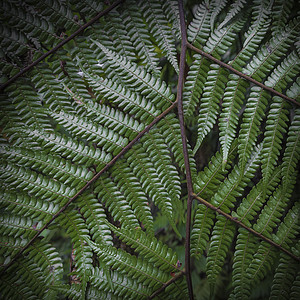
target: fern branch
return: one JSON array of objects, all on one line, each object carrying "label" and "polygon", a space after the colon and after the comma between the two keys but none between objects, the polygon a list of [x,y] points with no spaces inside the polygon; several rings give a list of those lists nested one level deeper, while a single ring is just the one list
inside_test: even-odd
[{"label": "fern branch", "polygon": [[72,34],[49,51],[41,56],[39,58],[23,69],[18,73],[12,77],[10,79],[0,86],[0,91],[4,90],[4,89],[18,78],[25,74],[35,66],[45,59],[47,57],[54,53],[67,43],[73,39],[81,33],[87,28],[93,24],[100,18],[106,14],[117,6],[125,0],[117,0],[110,6],[106,9],[101,12],[96,16],[92,19],[82,26]]},{"label": "fern branch", "polygon": [[123,155],[147,132],[159,121],[167,115],[177,104],[177,99],[172,105],[157,117],[141,132],[125,147],[100,171],[83,187],[58,211],[35,235],[22,249],[22,250],[18,252],[4,268],[0,271],[0,275],[6,272],[8,269],[22,254],[40,235],[61,213],[65,211],[65,209],[85,191],[94,182]]},{"label": "fern branch", "polygon": [[297,261],[300,261],[300,257],[296,256],[292,253],[278,244],[249,227],[247,226],[237,219],[226,213],[220,209],[214,206],[205,200],[193,193],[192,195],[195,199],[209,208],[224,216],[228,219],[237,224],[261,239],[265,241],[271,245],[279,249],[287,254]]},{"label": "fern branch", "polygon": [[289,97],[261,83],[247,75],[240,72],[231,66],[223,62],[209,54],[195,47],[189,43],[187,43],[187,47],[214,62],[234,73],[243,78],[268,91],[273,94],[278,96],[296,105],[296,106],[300,106],[300,102],[296,101],[296,100]]}]

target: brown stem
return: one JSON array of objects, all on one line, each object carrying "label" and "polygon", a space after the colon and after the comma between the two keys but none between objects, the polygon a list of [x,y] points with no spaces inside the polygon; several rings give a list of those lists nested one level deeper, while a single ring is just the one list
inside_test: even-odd
[{"label": "brown stem", "polygon": [[94,23],[101,17],[108,13],[109,12],[124,1],[125,0],[117,0],[111,5],[107,8],[98,14],[92,19],[82,26],[76,31],[67,38],[61,42],[56,46],[49,51],[44,54],[39,58],[23,69],[18,73],[12,77],[10,79],[0,86],[0,91],[4,90],[6,87],[12,83],[21,76],[30,70],[39,63],[47,57],[55,52],[86,29],[86,28],[90,26]]},{"label": "brown stem", "polygon": [[293,254],[281,246],[270,239],[257,232],[251,228],[250,228],[234,217],[222,211],[221,209],[214,206],[205,200],[193,193],[193,197],[201,203],[203,204],[207,207],[215,211],[224,216],[228,219],[237,224],[261,239],[284,252],[297,261],[300,261],[300,257],[298,257]]},{"label": "brown stem", "polygon": [[275,95],[276,95],[300,107],[300,103],[293,99],[277,91],[272,88],[265,85],[257,81],[251,77],[244,74],[235,69],[231,66],[221,61],[209,54],[196,47],[189,43],[187,43],[187,47],[212,61],[225,68],[236,74],[241,77],[268,91]]},{"label": "brown stem", "polygon": [[3,270],[1,270],[0,274],[5,273],[6,271],[16,260],[37,238],[63,211],[76,199],[94,182],[109,168],[122,156],[146,133],[159,121],[171,111],[177,104],[177,99],[173,104],[162,113],[158,116],[143,130],[126,146],[122,149],[120,153],[116,155],[113,159],[89,181],[71,198],[69,200],[56,214],[52,216],[52,217],[35,235],[22,249],[22,250],[15,255],[10,262],[5,266]]},{"label": "brown stem", "polygon": [[193,187],[190,166],[188,153],[187,142],[184,123],[183,102],[183,93],[184,79],[185,65],[187,45],[187,41],[186,26],[184,17],[183,2],[182,0],[178,0],[179,5],[179,9],[181,32],[181,50],[180,59],[179,74],[177,90],[178,114],[180,125],[181,134],[186,174],[187,188],[188,192],[187,207],[186,232],[185,245],[185,261],[186,277],[189,295],[189,299],[193,300],[193,290],[191,277],[190,264],[190,242],[191,220],[192,201]]},{"label": "brown stem", "polygon": [[158,289],[150,296],[149,295],[148,299],[152,299],[158,295],[166,289],[166,287],[167,287],[173,283],[185,274],[186,273],[182,271],[176,275],[164,284]]}]

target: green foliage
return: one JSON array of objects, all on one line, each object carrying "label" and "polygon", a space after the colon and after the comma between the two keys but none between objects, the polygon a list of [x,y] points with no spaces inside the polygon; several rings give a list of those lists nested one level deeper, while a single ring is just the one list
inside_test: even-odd
[{"label": "green foliage", "polygon": [[[185,75],[179,67],[181,33],[178,2],[170,0],[140,1],[126,0],[1,91],[0,148],[0,213],[0,299],[189,299],[185,272],[184,249],[187,208],[186,166],[180,125],[185,126],[193,189],[202,203],[193,202],[190,249],[192,277],[196,299],[300,299],[300,278],[295,256],[299,257],[299,203],[300,111],[299,106],[271,93],[197,53],[187,50]],[[296,1],[221,0],[197,1],[184,1],[188,42],[265,85],[300,102],[299,60],[299,15]],[[5,1],[0,3],[1,84],[56,45],[108,6],[108,1],[71,0],[67,1],[45,0]],[[179,122],[176,95],[177,77],[184,77],[183,100],[185,124]],[[259,237],[239,226],[235,221],[256,232]],[[269,238],[280,247],[275,247],[263,238]]]}]

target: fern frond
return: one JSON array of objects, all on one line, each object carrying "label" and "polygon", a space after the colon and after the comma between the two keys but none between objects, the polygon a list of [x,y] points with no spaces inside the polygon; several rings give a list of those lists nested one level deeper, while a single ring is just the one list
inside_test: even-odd
[{"label": "fern frond", "polygon": [[201,197],[207,200],[210,200],[212,196],[216,193],[218,189],[229,170],[228,170],[232,159],[235,157],[237,150],[238,144],[236,139],[230,149],[228,159],[228,163],[225,168],[222,168],[223,164],[222,159],[222,155],[219,151],[212,157],[208,166],[202,171],[198,173],[197,177],[194,182],[195,188],[196,193]]},{"label": "fern frond", "polygon": [[18,262],[14,267],[15,274],[13,279],[16,284],[21,283],[25,285],[40,299],[49,299],[57,297],[57,292],[49,291],[48,286],[57,283],[61,280],[63,271],[62,266],[62,261],[55,249],[50,245],[40,241],[38,241],[31,246],[27,251],[27,255],[20,260]]},{"label": "fern frond", "polygon": [[23,167],[17,167],[11,164],[7,164],[2,167],[2,174],[0,177],[7,186],[16,189],[20,189],[29,193],[44,200],[53,201],[54,204],[65,204],[70,198],[76,194],[76,190],[68,187],[65,185],[55,180]]},{"label": "fern frond", "polygon": [[76,200],[76,204],[79,208],[82,215],[86,222],[86,225],[89,230],[91,236],[94,241],[98,243],[106,243],[112,245],[112,238],[110,229],[105,222],[107,217],[104,210],[102,206],[93,194],[84,193],[81,197]]},{"label": "fern frond", "polygon": [[252,9],[252,16],[251,25],[248,30],[244,35],[245,39],[243,43],[243,47],[233,60],[230,63],[233,67],[240,71],[243,69],[255,52],[259,48],[260,44],[263,40],[269,28],[271,22],[270,13],[270,8],[266,7],[267,6],[266,1],[254,1]]},{"label": "fern frond", "polygon": [[84,220],[79,213],[75,209],[71,210],[73,206],[69,206],[68,209],[61,214],[59,216],[56,220],[64,228],[71,239],[73,244],[73,254],[74,258],[76,275],[79,276],[82,282],[88,282],[88,277],[92,274],[93,266],[93,261],[92,257],[93,255],[92,250],[89,244],[86,243],[89,238],[89,231]]},{"label": "fern frond", "polygon": [[[116,10],[112,10],[107,17],[106,24],[104,25],[103,32],[104,34],[101,35],[99,40],[108,48],[112,50],[131,61],[136,61],[135,49],[131,39],[127,32],[127,29],[124,24],[124,20],[120,14]],[[128,11],[128,8],[124,10]],[[107,38],[107,44],[105,38]]]},{"label": "fern frond", "polygon": [[235,0],[230,6],[230,8],[225,18],[218,27],[220,29],[226,25],[237,15],[238,15],[245,6],[245,5],[247,2],[247,0]]},{"label": "fern frond", "polygon": [[38,1],[36,0],[32,0],[34,1],[30,1],[30,3],[35,9],[37,11],[52,23],[61,28],[65,28],[65,30],[69,30],[72,32],[79,28],[79,24],[77,24],[73,18],[73,15],[70,8],[66,3],[62,3],[57,0],[51,0],[43,2]]},{"label": "fern frond", "polygon": [[177,2],[173,0],[167,0],[163,2],[162,6],[165,14],[167,18],[169,24],[171,24],[171,28],[174,36],[179,40],[181,39],[180,19],[179,15],[179,11],[178,2]]},{"label": "fern frond", "polygon": [[299,146],[300,140],[300,110],[296,108],[294,118],[289,128],[286,148],[284,154],[283,158],[282,171],[282,175],[283,189],[288,191],[290,187],[290,183],[295,176],[295,172],[300,156]]},{"label": "fern frond", "polygon": [[132,139],[141,131],[144,129],[145,125],[139,122],[135,119],[129,115],[110,107],[103,104],[99,104],[91,100],[86,101],[78,94],[73,92],[66,87],[67,91],[73,98],[77,100],[79,113],[86,116],[89,120],[95,123],[100,124],[104,126],[109,129],[116,131],[122,136]]},{"label": "fern frond", "polygon": [[[268,269],[271,269],[274,259],[276,255],[275,249],[270,245],[263,242],[259,247],[257,252],[254,254],[253,259],[248,269],[249,274],[249,278],[251,278],[251,284],[252,286],[264,277]],[[295,205],[292,209],[289,210],[284,220],[280,225],[276,233],[272,238],[280,245],[284,245],[284,247],[288,247],[296,237],[296,236],[300,229],[298,215],[299,209],[299,205]]]},{"label": "fern frond", "polygon": [[68,111],[74,111],[71,99],[61,86],[58,79],[54,75],[48,64],[39,64],[32,72],[31,80],[34,84],[36,89],[39,96],[43,101],[44,105],[50,109],[55,111],[59,110]]},{"label": "fern frond", "polygon": [[268,237],[269,237],[274,228],[280,223],[280,219],[291,196],[292,191],[296,180],[291,180],[288,189],[284,189],[282,184],[277,188],[264,207],[256,223],[253,228],[258,232],[263,234]]},{"label": "fern frond", "polygon": [[253,256],[257,249],[258,245],[257,241],[256,241],[254,236],[243,228],[239,228],[239,233],[237,237],[233,261],[233,272],[232,276],[233,280],[233,290],[230,299],[247,299],[251,293],[247,268],[253,258]]},{"label": "fern frond", "polygon": [[206,272],[208,279],[210,283],[215,284],[217,277],[221,270],[223,265],[229,248],[232,242],[235,232],[235,228],[234,224],[223,216],[217,216],[217,221],[213,228],[212,235],[208,252],[207,261]]},{"label": "fern frond", "polygon": [[99,42],[95,41],[93,42],[102,50],[105,55],[106,59],[106,64],[108,63],[114,70],[118,72],[124,83],[128,85],[136,91],[139,92],[155,104],[157,108],[163,110],[167,108],[174,99],[175,96],[172,94],[170,90],[164,82],[160,82],[160,80],[146,72],[142,67],[135,65],[124,58],[120,56],[116,53],[109,50],[99,43]]},{"label": "fern frond", "polygon": [[6,91],[14,106],[16,111],[18,112],[19,117],[23,123],[33,128],[42,129],[52,129],[50,124],[49,119],[43,109],[42,105],[38,96],[34,90],[30,85],[29,82],[24,81],[20,81],[8,87]]},{"label": "fern frond", "polygon": [[[172,154],[174,155],[174,159],[179,166],[182,171],[185,172],[184,157],[182,147],[182,142],[180,130],[180,125],[173,113],[170,113],[164,117],[157,125],[163,138],[165,142],[171,150]],[[196,164],[194,159],[192,155],[192,151],[190,145],[188,144],[189,159],[191,172],[192,174],[192,178],[196,178]]]},{"label": "fern frond", "polygon": [[273,279],[271,291],[269,300],[282,299],[291,299],[290,296],[290,292],[293,285],[293,283],[297,273],[297,264],[295,264],[293,259],[282,252],[280,255],[279,263],[275,271],[274,279]]},{"label": "fern frond", "polygon": [[249,64],[243,69],[243,73],[250,76],[254,79],[261,82],[269,73],[271,69],[275,66],[277,60],[281,57],[286,54],[291,44],[296,40],[300,24],[298,19],[293,19],[289,24],[281,33],[275,36],[259,50],[257,54],[253,58]]},{"label": "fern frond", "polygon": [[204,90],[205,84],[208,74],[210,64],[209,61],[198,54],[194,54],[193,58],[194,62],[190,68],[185,84],[183,94],[183,102],[185,118],[185,122],[188,124],[193,121],[193,116],[196,110],[196,108],[199,102],[200,96]]},{"label": "fern frond", "polygon": [[43,274],[43,278],[45,278],[45,282],[52,285],[61,280],[63,276],[63,265],[62,260],[57,251],[52,245],[42,240],[38,240],[38,241],[34,243],[25,251],[25,255],[27,254],[26,258],[28,261],[35,262],[39,269]]},{"label": "fern frond", "polygon": [[298,202],[294,204],[294,206],[290,209],[289,209],[286,215],[283,220],[280,224],[276,233],[273,234],[273,240],[279,244],[286,248],[289,248],[294,243],[297,236],[299,232],[300,227],[299,216],[299,212],[300,206]]},{"label": "fern frond", "polygon": [[86,118],[72,114],[68,114],[63,112],[57,113],[53,112],[49,112],[49,115],[53,118],[60,124],[61,124],[73,134],[81,138],[85,139],[89,142],[93,142],[97,144],[98,147],[102,147],[104,151],[109,152],[115,155],[121,151],[128,143],[128,139],[123,137],[114,131],[90,121]]},{"label": "fern frond", "polygon": [[179,72],[178,64],[176,56],[176,48],[174,44],[174,40],[173,35],[171,29],[166,21],[166,17],[163,10],[162,6],[161,1],[157,0],[153,0],[149,1],[148,0],[141,3],[141,8],[143,12],[144,17],[149,25],[150,32],[156,40],[159,46],[165,54],[171,64],[174,68],[177,73]]},{"label": "fern frond", "polygon": [[19,4],[25,4],[23,3],[14,3],[10,1],[1,1],[0,5],[1,18],[11,26],[18,29],[26,35],[29,40],[35,44],[35,47],[42,48],[40,43],[44,43],[46,45],[53,45],[54,43],[59,41],[59,37],[55,34],[55,30],[53,24],[43,17],[36,11],[29,10],[23,7],[25,6]]},{"label": "fern frond", "polygon": [[70,0],[69,2],[75,7],[75,11],[78,12],[83,20],[88,20],[88,19],[93,17],[98,13],[103,10],[103,3],[101,2],[95,2],[87,0]]},{"label": "fern frond", "polygon": [[0,44],[5,53],[15,53],[16,57],[12,58],[15,62],[21,65],[21,63],[18,58],[20,56],[26,54],[26,52],[30,50],[30,48],[27,43],[28,42],[26,36],[21,32],[20,32],[13,28],[7,27],[9,26],[3,26],[1,23],[0,28],[0,34],[1,40]]},{"label": "fern frond", "polygon": [[0,223],[1,231],[1,235],[6,236],[10,236],[16,238],[21,237],[27,240],[28,238],[28,240],[40,229],[41,225],[41,223],[39,223],[35,224],[33,220],[31,218],[18,216],[14,216],[7,214],[2,214]]},{"label": "fern frond", "polygon": [[220,142],[222,147],[223,157],[223,169],[227,163],[228,157],[228,153],[232,143],[236,135],[236,131],[239,119],[238,117],[238,113],[242,105],[245,98],[245,94],[248,83],[236,75],[230,73],[229,77],[229,81],[226,86],[223,99],[222,107],[222,111],[220,115],[219,123],[220,133]]},{"label": "fern frond", "polygon": [[293,285],[291,289],[290,298],[288,299],[293,300],[297,300],[299,298],[300,292],[300,277],[299,270],[296,278],[293,283]]},{"label": "fern frond", "polygon": [[11,299],[13,300],[24,299],[37,300],[39,299],[37,295],[35,295],[33,291],[23,282],[21,280],[15,281],[15,272],[11,272],[10,274],[1,280],[0,284],[1,294],[0,294],[3,299],[7,300]]},{"label": "fern frond", "polygon": [[197,4],[193,11],[194,17],[192,21],[190,23],[187,30],[188,40],[197,47],[202,48],[205,44],[210,34],[211,28],[210,24],[210,20],[212,12],[207,4],[208,3],[200,3],[202,4]]},{"label": "fern frond", "polygon": [[285,102],[280,97],[274,97],[272,102],[266,123],[265,135],[262,153],[262,171],[265,189],[269,184],[270,180],[273,175],[275,164],[280,153],[281,147],[282,138],[286,131],[288,119],[288,112],[286,108],[287,106]]},{"label": "fern frond", "polygon": [[143,147],[150,157],[150,160],[153,161],[156,170],[158,174],[158,179],[162,182],[172,201],[174,203],[178,202],[181,194],[180,180],[179,175],[176,169],[172,164],[172,160],[170,154],[170,152],[162,136],[157,128],[153,128],[147,135],[147,140],[142,138],[141,141],[143,141]]},{"label": "fern frond", "polygon": [[270,179],[267,186],[265,186],[264,181],[260,180],[257,185],[253,187],[249,193],[246,198],[244,198],[239,206],[236,211],[232,213],[232,216],[238,218],[242,222],[248,226],[251,227],[250,221],[252,221],[257,213],[261,209],[265,202],[267,197],[265,196],[270,196],[279,182],[281,178],[281,165],[280,167],[275,168]]},{"label": "fern frond", "polygon": [[0,198],[1,199],[0,208],[7,210],[11,214],[27,217],[31,217],[32,219],[36,219],[40,221],[48,220],[59,210],[59,206],[51,202],[44,201],[38,197],[33,197],[33,195],[27,195],[20,192],[17,194],[11,192],[3,191],[3,192]]},{"label": "fern frond", "polygon": [[106,223],[116,235],[125,243],[129,246],[133,248],[141,256],[150,263],[151,263],[156,267],[165,272],[178,271],[176,266],[178,259],[177,254],[160,241],[153,237],[148,235],[138,228],[139,229],[132,230],[125,228],[118,228],[109,223]]},{"label": "fern frond", "polygon": [[223,96],[223,94],[227,80],[228,73],[218,65],[212,64],[208,73],[207,81],[205,82],[205,86],[201,98],[198,121],[198,135],[196,144],[193,150],[193,154],[195,154],[201,145],[203,140],[208,133],[212,128],[216,121],[219,110],[219,106],[218,104]]},{"label": "fern frond", "polygon": [[175,231],[180,237],[180,235],[176,228],[174,221],[174,213],[173,208],[172,201],[170,197],[166,191],[164,185],[159,178],[159,170],[156,170],[154,164],[150,159],[148,154],[145,150],[141,143],[140,144],[136,144],[132,147],[131,151],[124,155],[135,175],[139,180],[142,184],[142,186],[146,193],[150,196],[154,203],[164,214],[168,219],[171,225]]},{"label": "fern frond", "polygon": [[112,168],[111,173],[111,177],[113,177],[121,193],[123,193],[133,210],[136,216],[141,223],[142,227],[145,227],[146,231],[150,234],[154,235],[153,223],[153,219],[148,201],[148,196],[143,189],[142,185],[138,179],[133,172],[128,163],[124,160],[119,160]]},{"label": "fern frond", "polygon": [[270,95],[259,87],[252,87],[249,97],[247,102],[245,111],[243,115],[243,121],[239,134],[239,144],[238,151],[240,163],[242,170],[245,165],[255,144],[259,128],[260,123],[264,114],[264,111],[270,98]]},{"label": "fern frond", "polygon": [[23,130],[33,141],[37,141],[44,149],[48,153],[51,151],[62,156],[72,160],[74,162],[80,164],[84,164],[88,167],[95,165],[97,166],[96,170],[98,171],[107,163],[112,159],[112,155],[92,146],[86,145],[82,142],[76,140],[64,135],[60,135],[59,133],[48,133],[44,131],[32,130]]},{"label": "fern frond", "polygon": [[292,8],[294,4],[294,0],[284,0],[286,1],[280,0],[275,0],[272,11],[272,17],[273,21],[272,28],[272,34],[273,36],[279,33],[280,31],[284,30],[285,25],[287,22],[291,14]]},{"label": "fern frond", "polygon": [[[235,39],[238,32],[241,30],[245,23],[247,18],[242,16],[238,21],[228,25],[228,26],[222,28],[218,28],[213,31],[211,35],[203,49],[205,52],[209,53],[218,59],[220,59],[223,54],[225,53],[229,46],[231,46]],[[212,13],[211,21],[210,19],[211,25],[214,17]],[[214,13],[218,13],[217,10],[214,10]],[[220,8],[219,5],[218,8]],[[223,2],[225,1],[220,1]]]},{"label": "fern frond", "polygon": [[86,169],[78,165],[71,164],[71,162],[62,158],[41,152],[34,152],[30,150],[19,148],[4,148],[0,150],[0,157],[5,157],[5,159],[18,165],[23,166],[29,167],[46,175],[50,176],[71,187],[81,187],[85,184],[92,178],[94,174]]},{"label": "fern frond", "polygon": [[[91,282],[94,287],[101,291],[110,292],[114,295],[118,297],[118,299],[143,299],[151,295],[151,289],[141,283],[139,283],[125,274],[121,274],[115,271],[111,271],[110,279],[107,275],[102,269],[95,268],[91,277]],[[113,291],[111,288],[110,281],[113,285]],[[101,297],[107,296],[102,294]],[[111,297],[108,299],[116,299]],[[109,298],[105,298],[103,299],[107,299]]]},{"label": "fern frond", "polygon": [[118,270],[119,273],[125,274],[133,279],[135,279],[137,283],[142,283],[155,290],[156,288],[160,287],[163,283],[167,281],[170,274],[166,273],[151,265],[144,260],[139,257],[133,256],[121,249],[117,249],[111,246],[105,245],[97,245],[89,240],[89,244],[93,250],[105,264],[113,270]]},{"label": "fern frond", "polygon": [[131,227],[132,228],[140,227],[137,219],[130,205],[128,200],[125,196],[120,190],[116,183],[106,174],[101,177],[101,178],[97,180],[97,185],[95,189],[95,193],[97,193],[99,198],[101,202],[103,202],[114,219],[115,221],[119,221],[123,224]]},{"label": "fern frond", "polygon": [[253,176],[254,176],[259,164],[259,158],[262,147],[260,144],[253,152],[251,158],[248,162],[245,168],[243,168],[239,165],[235,165],[232,171],[225,180],[224,182],[218,190],[216,194],[212,197],[211,202],[214,206],[221,208],[225,213],[230,213],[230,208],[234,208],[234,204],[237,200],[237,197],[240,197],[243,193],[244,189],[248,184]]},{"label": "fern frond", "polygon": [[147,70],[151,71],[158,76],[160,68],[158,65],[159,60],[154,51],[147,28],[142,18],[142,14],[137,5],[135,1],[131,0],[131,1],[126,2],[127,9],[125,9],[123,13],[124,15],[124,22],[129,36],[137,52],[139,57],[144,63]]},{"label": "fern frond", "polygon": [[193,256],[199,259],[204,251],[206,249],[210,234],[212,226],[214,225],[215,213],[210,209],[202,204],[198,204],[191,233],[191,248],[190,252],[192,257]]}]

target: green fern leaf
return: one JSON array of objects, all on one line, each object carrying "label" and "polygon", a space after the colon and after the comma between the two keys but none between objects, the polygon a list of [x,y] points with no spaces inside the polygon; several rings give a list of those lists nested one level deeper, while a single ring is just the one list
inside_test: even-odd
[{"label": "green fern leaf", "polygon": [[78,165],[71,164],[70,161],[64,159],[57,156],[53,156],[42,152],[35,152],[27,150],[20,148],[2,148],[0,151],[0,157],[5,157],[5,159],[18,165],[29,167],[35,170],[58,180],[64,184],[68,185],[71,187],[81,187],[87,183],[93,176],[93,173],[82,167]]},{"label": "green fern leaf", "polygon": [[97,166],[96,170],[100,170],[107,163],[112,159],[112,155],[92,146],[86,145],[82,142],[60,134],[58,133],[48,133],[43,131],[33,130],[23,130],[33,141],[37,141],[41,146],[43,146],[47,153],[51,151],[62,156],[67,158],[79,164],[84,164],[89,167],[95,165]]},{"label": "green fern leaf", "polygon": [[198,204],[191,233],[191,249],[190,251],[191,255],[199,259],[206,248],[209,239],[212,226],[214,225],[215,213],[203,204]]},{"label": "green fern leaf", "polygon": [[100,95],[99,98],[110,101],[124,111],[124,112],[133,114],[137,118],[144,122],[149,123],[158,115],[161,113],[161,110],[157,110],[152,103],[148,101],[138,93],[131,91],[120,85],[118,85],[114,82],[88,73],[83,70],[83,71],[90,86],[94,89],[96,96]]},{"label": "green fern leaf", "polygon": [[121,249],[116,249],[113,247],[106,245],[99,245],[99,246],[92,242],[88,241],[89,244],[102,261],[113,270],[117,270],[123,274],[125,274],[133,279],[135,279],[137,283],[142,283],[153,289],[157,288],[165,282],[168,278],[169,274],[163,272],[157,268],[149,264],[144,260],[138,257],[133,256]]},{"label": "green fern leaf", "polygon": [[123,224],[129,226],[132,228],[140,227],[138,221],[130,205],[129,201],[121,191],[114,180],[108,177],[107,173],[106,176],[102,176],[97,182],[97,185],[94,192],[98,193],[99,200],[104,202],[110,213],[114,218],[114,219],[119,221]]},{"label": "green fern leaf", "polygon": [[63,184],[48,177],[42,175],[36,172],[30,170],[23,167],[18,168],[17,166],[7,164],[6,166],[2,167],[2,174],[0,177],[7,186],[16,189],[20,189],[28,192],[36,197],[39,197],[44,200],[53,201],[54,205],[59,203],[62,205],[67,202],[70,198],[76,194],[76,190],[70,188]]},{"label": "green fern leaf", "polygon": [[[143,130],[145,126],[141,124],[136,120],[129,115],[110,107],[103,104],[99,104],[91,100],[86,101],[82,99],[80,95],[73,93],[69,88],[65,87],[70,95],[77,101],[78,105],[78,114],[84,115],[91,121],[104,126],[109,129],[116,131],[121,135],[130,139],[133,139],[139,132]],[[81,109],[84,108],[84,111]]]},{"label": "green fern leaf", "polygon": [[3,191],[3,192],[0,198],[1,199],[0,208],[6,210],[10,213],[16,215],[27,217],[41,221],[49,220],[59,209],[58,205],[51,202],[44,201],[38,197],[29,196],[20,192],[17,194],[11,192]]},{"label": "green fern leaf", "polygon": [[249,263],[253,258],[253,256],[256,251],[258,246],[256,241],[253,235],[244,229],[239,227],[239,233],[237,237],[233,261],[233,276],[232,274],[233,282],[233,290],[230,299],[246,299],[250,296],[251,292],[250,288],[248,275],[247,270]]},{"label": "green fern leaf", "polygon": [[146,68],[150,71],[157,75],[159,74],[160,67],[158,66],[159,60],[154,51],[153,50],[153,46],[150,40],[150,37],[145,24],[143,21],[141,12],[136,4],[136,1],[131,0],[125,3],[128,9],[123,11],[124,17],[124,22],[130,39],[138,53],[139,58],[144,62]]},{"label": "green fern leaf", "polygon": [[176,50],[173,39],[174,40],[172,32],[166,21],[166,17],[163,10],[162,6],[161,1],[155,0],[148,1],[148,0],[141,3],[141,8],[143,12],[144,17],[149,25],[150,31],[156,40],[159,46],[163,51],[173,67],[178,74],[179,70],[176,55]]},{"label": "green fern leaf", "polygon": [[210,243],[209,249],[208,250],[207,267],[206,271],[208,279],[211,284],[215,284],[217,275],[219,274],[223,265],[230,245],[231,245],[235,232],[235,228],[234,224],[223,216],[217,216],[217,221],[213,229],[212,236]]},{"label": "green fern leaf", "polygon": [[138,66],[131,63],[124,58],[120,56],[116,53],[109,50],[99,43],[100,42],[95,41],[94,42],[104,53],[106,58],[106,62],[108,61],[111,68],[119,73],[119,76],[121,76],[124,83],[125,83],[135,90],[139,92],[151,101],[156,105],[158,109],[164,110],[171,104],[174,99],[174,96],[164,82],[159,82],[159,80],[148,73],[142,68]]},{"label": "green fern leaf", "polygon": [[285,25],[287,22],[291,14],[293,5],[294,5],[294,1],[289,0],[287,1],[279,0],[275,0],[272,12],[273,25],[271,29],[272,29],[272,34],[275,35],[279,33],[280,31],[284,30]]},{"label": "green fern leaf", "polygon": [[225,213],[230,213],[230,208],[234,208],[234,202],[237,202],[237,197],[241,196],[245,188],[249,183],[251,179],[254,175],[258,167],[258,163],[262,145],[259,145],[252,154],[251,158],[244,169],[241,168],[240,165],[235,165],[235,166],[224,182],[224,183],[218,190],[216,194],[212,197],[211,202],[214,206],[221,208]]},{"label": "green fern leaf", "polygon": [[194,17],[192,21],[190,23],[187,30],[188,40],[197,47],[202,48],[205,44],[210,34],[211,29],[210,22],[211,15],[212,11],[207,4],[208,3],[200,3],[202,4],[197,4],[193,11]]},{"label": "green fern leaf", "polygon": [[218,27],[219,28],[221,28],[228,24],[233,18],[241,12],[245,5],[247,1],[245,0],[234,0],[236,1],[231,4],[229,11],[226,16],[224,20],[222,22]]},{"label": "green fern leaf", "polygon": [[189,124],[193,121],[193,116],[196,110],[199,100],[200,96],[204,89],[208,74],[210,62],[198,54],[194,54],[193,58],[194,60],[193,64],[190,69],[185,83],[183,95],[183,102],[185,117],[185,122]]},{"label": "green fern leaf", "polygon": [[297,266],[294,262],[294,260],[283,253],[281,253],[279,263],[276,269],[273,281],[272,283],[272,287],[270,296],[269,300],[282,299],[290,299],[289,295],[297,272]]},{"label": "green fern leaf", "polygon": [[293,181],[295,174],[295,170],[300,157],[299,147],[300,137],[300,111],[298,108],[295,112],[295,116],[289,129],[286,149],[285,150],[283,160],[282,172],[283,190],[289,190],[290,186],[290,182]]},{"label": "green fern leaf", "polygon": [[295,19],[296,20],[291,21],[284,31],[277,35],[273,38],[260,49],[257,54],[247,66],[247,67],[243,69],[243,73],[250,76],[256,80],[261,82],[263,78],[264,78],[268,75],[270,71],[274,66],[275,62],[287,52],[290,46],[295,40],[299,31],[299,20]]},{"label": "green fern leaf", "polygon": [[237,212],[232,212],[232,216],[238,218],[239,221],[243,222],[247,226],[251,227],[250,221],[252,221],[257,213],[259,212],[267,199],[266,196],[270,196],[279,182],[281,178],[281,166],[274,169],[272,176],[269,181],[267,186],[264,185],[264,181],[262,180],[259,181],[256,186],[253,187],[249,193],[246,198],[244,198],[239,206],[236,211]]},{"label": "green fern leaf", "polygon": [[160,269],[165,272],[174,272],[178,271],[176,264],[178,260],[176,253],[171,249],[161,242],[155,238],[148,235],[139,229],[134,230],[130,230],[125,228],[118,228],[109,223],[107,223],[113,232],[125,243],[129,246],[133,248],[137,252],[147,261]]},{"label": "green fern leaf", "polygon": [[223,154],[223,168],[225,167],[228,159],[228,153],[233,140],[234,140],[236,133],[236,129],[239,121],[238,116],[239,111],[243,103],[245,96],[245,92],[248,85],[245,81],[241,80],[237,75],[229,74],[229,81],[227,84],[224,94],[223,102],[222,107],[223,105],[222,111],[220,115],[219,125],[220,129],[220,142],[222,146]]},{"label": "green fern leaf", "polygon": [[139,221],[141,222],[141,226],[146,228],[147,232],[153,235],[154,234],[153,223],[153,219],[148,201],[148,195],[143,191],[142,185],[138,179],[134,174],[128,163],[124,160],[119,160],[112,168],[111,173],[111,177],[115,180],[120,192],[124,194]]},{"label": "green fern leaf", "polygon": [[95,199],[94,195],[86,193],[81,196],[76,202],[76,205],[79,207],[80,211],[86,222],[87,227],[94,241],[98,243],[106,243],[112,245],[112,238],[110,228],[105,224],[106,216],[104,209],[101,205],[97,199]]},{"label": "green fern leaf", "polygon": [[196,144],[193,150],[194,155],[201,145],[204,138],[212,128],[216,121],[219,110],[218,104],[220,100],[223,96],[223,94],[227,80],[227,72],[215,64],[211,64],[210,68],[203,92],[201,99],[199,111],[198,126],[198,136]]},{"label": "green fern leaf", "polygon": [[[106,275],[104,271],[98,268],[95,268],[93,274],[91,278],[92,285],[99,290],[107,292],[112,292],[111,296],[115,295],[118,296],[118,299],[144,299],[146,297],[151,295],[151,289],[136,281],[129,277],[125,274],[121,274],[117,272],[111,271],[111,278],[113,285],[113,292],[111,289],[108,276]],[[100,296],[104,297],[104,295],[103,294]],[[116,299],[115,297],[110,299]],[[98,299],[100,298],[95,298]],[[109,298],[104,298],[107,299]]]},{"label": "green fern leaf", "polygon": [[84,282],[88,282],[88,277],[92,274],[93,266],[93,261],[92,257],[93,255],[91,247],[87,243],[87,239],[89,239],[89,232],[87,228],[86,224],[80,214],[74,210],[72,210],[70,205],[67,210],[60,215],[57,219],[60,225],[64,228],[71,239],[73,244],[73,255],[75,264],[76,274]]},{"label": "green fern leaf", "polygon": [[117,133],[113,131],[89,121],[85,118],[75,115],[62,112],[58,113],[53,112],[49,112],[49,115],[66,128],[73,134],[81,138],[86,139],[90,142],[95,142],[98,146],[102,147],[104,151],[110,152],[114,155],[118,154],[128,143],[128,138],[123,138]]},{"label": "green fern leaf", "polygon": [[[222,156],[220,152],[217,152],[211,159],[209,165],[203,171],[199,172],[197,177],[194,182],[195,190],[199,196],[205,199],[210,200],[211,198],[217,191],[229,170],[228,171],[230,164],[227,164],[225,169],[222,168],[223,164],[222,160]],[[235,157],[237,149],[237,139],[232,145],[230,150],[228,159],[230,163],[233,158]]]}]

